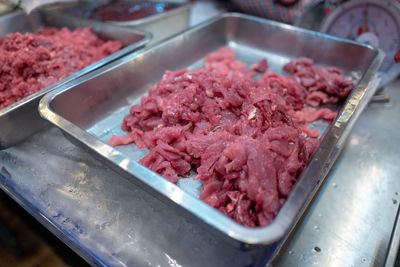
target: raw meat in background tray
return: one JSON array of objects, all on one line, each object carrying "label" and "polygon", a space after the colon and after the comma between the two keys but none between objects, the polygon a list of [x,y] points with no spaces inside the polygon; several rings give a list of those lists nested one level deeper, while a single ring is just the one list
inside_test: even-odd
[{"label": "raw meat in background tray", "polygon": [[394,60],[396,63],[400,63],[400,48],[395,55],[394,58]]},{"label": "raw meat in background tray", "polygon": [[94,34],[90,28],[84,28],[76,29],[72,31],[66,28],[59,29],[44,27],[36,33],[25,33],[27,34],[14,33],[8,34],[4,41],[0,36],[0,109],[4,108],[62,79],[107,56],[116,52],[122,48],[122,44],[117,41],[103,41]]},{"label": "raw meat in background tray", "polygon": [[203,184],[203,190],[199,198],[244,226],[252,227],[265,226],[272,222],[292,190],[298,176],[306,166],[320,142],[320,132],[309,128],[308,123],[321,119],[332,121],[336,118],[336,113],[326,108],[314,109],[324,104],[335,104],[348,96],[354,86],[352,78],[345,78],[338,68],[315,66],[312,60],[305,58],[300,58],[285,65],[284,69],[292,75],[286,76],[267,71],[260,80],[252,80],[256,72],[265,72],[268,68],[267,59],[262,59],[248,70],[246,63],[236,60],[236,53],[228,47],[222,47],[217,52],[209,54],[206,58],[204,67],[194,70],[166,71],[161,81],[151,88],[148,95],[141,98],[141,105],[133,106],[123,122],[122,129],[130,134],[126,136],[113,136],[108,143],[113,146],[135,143],[138,148],[146,148],[151,151],[139,162],[174,183],[181,177],[187,176],[191,170],[195,170]]}]

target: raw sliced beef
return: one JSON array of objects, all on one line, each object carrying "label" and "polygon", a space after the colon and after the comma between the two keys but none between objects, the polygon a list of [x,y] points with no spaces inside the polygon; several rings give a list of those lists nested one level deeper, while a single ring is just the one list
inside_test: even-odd
[{"label": "raw sliced beef", "polygon": [[147,148],[151,152],[139,162],[163,176],[170,181],[176,183],[179,177],[185,177],[192,170],[197,171],[197,178],[204,184],[200,199],[243,225],[250,227],[258,227],[267,225],[272,222],[292,190],[300,174],[311,158],[319,143],[319,131],[310,129],[307,124],[321,118],[330,122],[336,118],[336,113],[326,108],[318,109],[313,108],[328,103],[336,103],[347,96],[353,88],[352,80],[344,77],[341,71],[334,68],[316,67],[311,59],[301,58],[285,65],[284,69],[291,73],[290,77],[267,71],[260,80],[251,79],[258,72],[264,72],[268,69],[267,60],[262,60],[248,71],[246,64],[237,60],[235,51],[224,47],[206,57],[205,66],[195,70],[166,71],[161,81],[151,88],[148,95],[141,99],[141,105],[133,106],[123,122],[122,129],[130,133],[128,137],[112,137],[109,145],[119,145],[133,142],[140,148]]},{"label": "raw sliced beef", "polygon": [[6,40],[0,39],[0,109],[4,108],[50,85],[115,52],[121,49],[122,45],[119,41],[104,41],[95,35],[90,28],[79,28],[72,31],[66,28],[59,29],[44,27],[36,33],[24,33],[26,34],[14,33],[8,34]]}]

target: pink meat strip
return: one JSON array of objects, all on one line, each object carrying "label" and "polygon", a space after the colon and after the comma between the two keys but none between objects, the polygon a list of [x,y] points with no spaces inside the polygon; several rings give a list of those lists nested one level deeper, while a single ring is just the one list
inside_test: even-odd
[{"label": "pink meat strip", "polygon": [[395,63],[400,63],[400,48],[396,53],[394,57],[394,59]]},{"label": "pink meat strip", "polygon": [[252,65],[251,68],[252,70],[263,73],[266,72],[269,67],[268,62],[267,64],[267,59],[263,58],[265,59],[262,59],[258,62],[257,63]]}]

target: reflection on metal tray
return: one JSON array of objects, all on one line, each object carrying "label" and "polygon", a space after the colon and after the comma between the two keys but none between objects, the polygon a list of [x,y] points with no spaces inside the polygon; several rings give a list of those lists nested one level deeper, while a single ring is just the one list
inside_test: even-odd
[{"label": "reflection on metal tray", "polygon": [[[175,207],[184,215],[191,215],[199,225],[205,225],[207,230],[212,230],[232,245],[242,249],[265,248],[269,254],[273,252],[289,229],[294,226],[333,164],[352,126],[376,89],[377,83],[373,78],[383,59],[383,53],[375,48],[282,24],[239,14],[227,14],[188,30],[172,39],[142,51],[140,54],[127,56],[77,81],[75,85],[70,84],[48,94],[41,100],[39,108],[42,116],[60,128],[75,143],[92,152],[112,168],[146,190]],[[282,66],[290,60],[302,56],[312,57],[318,64],[337,66],[347,73],[356,71],[362,75],[352,94],[345,102],[336,120],[329,128],[321,145],[290,196],[273,223],[265,227],[252,229],[240,225],[199,200],[187,189],[182,189],[137,163],[141,155],[137,153],[129,153],[127,148],[112,148],[103,142],[120,127],[123,116],[128,113],[130,106],[156,82],[160,80],[166,69],[196,68],[200,66],[205,56],[222,46],[228,46],[238,52],[238,59],[247,63],[253,63],[262,57],[266,57],[273,71],[280,71]],[[68,103],[76,103],[73,109]]]},{"label": "reflection on metal tray", "polygon": [[93,23],[77,19],[73,20],[59,14],[55,15],[50,12],[41,11],[39,12],[33,12],[28,16],[22,11],[12,13],[0,18],[0,36],[4,36],[9,33],[16,32],[26,33],[27,32],[34,32],[42,26],[55,27],[59,28],[66,27],[73,29],[79,27],[86,27],[91,26],[93,30],[100,38],[112,40],[119,40],[126,47],[121,50],[79,71],[40,91],[17,102],[12,105],[0,110],[0,150],[9,147],[21,141],[35,132],[43,128],[45,121],[41,119],[37,111],[37,108],[40,98],[46,93],[60,85],[73,80],[80,76],[90,72],[124,55],[134,51],[145,45],[150,40],[151,35],[145,32],[122,28],[102,23]]},{"label": "reflection on metal tray", "polygon": [[391,238],[385,263],[385,267],[392,267],[399,266],[400,264],[400,252],[399,254],[400,246],[400,208],[399,206],[397,213],[395,223],[393,229]]},{"label": "reflection on metal tray", "polygon": [[[190,10],[193,4],[188,2],[184,3],[181,1],[168,0],[170,1],[147,1],[145,2],[159,4],[158,9],[162,9],[154,14],[141,18],[129,20],[115,19],[115,21],[111,20],[110,13],[105,22],[116,25],[139,29],[152,33],[153,37],[150,44],[156,43],[185,29],[189,26]],[[102,16],[105,12],[104,6],[107,8],[107,4],[100,5],[105,2],[97,1],[88,2],[82,1],[84,2],[62,4],[58,4],[49,8],[61,13],[74,17],[78,17],[94,21],[102,21]],[[109,4],[119,5],[127,3],[130,4],[139,3],[135,1],[126,0],[117,2],[113,1]],[[116,12],[113,16],[124,16],[133,12]],[[126,8],[126,6],[120,6],[118,7]]]}]

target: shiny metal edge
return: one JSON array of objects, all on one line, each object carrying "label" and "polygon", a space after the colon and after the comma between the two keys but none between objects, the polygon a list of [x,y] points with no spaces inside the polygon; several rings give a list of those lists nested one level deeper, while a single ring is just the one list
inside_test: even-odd
[{"label": "shiny metal edge", "polygon": [[[5,116],[12,112],[15,112],[23,106],[40,98],[47,93],[59,87],[76,79],[81,76],[93,71],[127,54],[139,49],[147,44],[152,38],[152,34],[150,33],[135,29],[131,29],[123,28],[133,33],[143,36],[142,40],[123,48],[117,52],[92,64],[86,67],[79,71],[74,73],[63,79],[33,94],[26,97],[7,107],[0,110],[0,119]],[[0,139],[0,150],[5,149],[23,140],[15,140],[12,142],[8,142]],[[51,12],[43,11],[33,11],[32,13],[36,12],[40,15],[46,15],[51,14]],[[24,13],[24,11],[18,11],[5,15],[8,16],[13,16],[17,14]],[[115,25],[107,25],[107,27],[111,27],[120,28]],[[104,23],[99,22],[95,24],[100,25]],[[88,26],[90,25],[88,22]]]},{"label": "shiny metal edge", "polygon": [[395,223],[391,237],[389,246],[388,250],[384,267],[392,267],[396,266],[397,261],[398,261],[400,245],[400,206],[399,206],[396,217],[395,222]]},{"label": "shiny metal edge", "polygon": [[[312,199],[318,187],[324,180],[335,159],[339,153],[350,130],[373,94],[375,90],[368,86],[382,62],[384,55],[382,51],[370,46],[312,31],[299,28],[281,23],[236,13],[227,13],[182,32],[181,34],[192,32],[220,20],[232,17],[237,17],[270,24],[283,28],[321,36],[331,39],[363,46],[376,51],[376,56],[372,63],[359,82],[338,116],[332,128],[334,130],[329,132],[320,146],[296,187],[273,222],[269,225],[261,228],[248,228],[237,223],[203,202],[191,196],[170,182],[136,162],[126,157],[120,152],[107,145],[57,114],[51,108],[51,103],[53,98],[71,88],[71,86],[61,87],[44,96],[39,105],[39,109],[41,116],[74,138],[81,141],[89,149],[96,152],[103,159],[117,165],[125,172],[130,174],[134,173],[140,182],[149,185],[154,190],[190,212],[212,227],[225,234],[232,239],[248,245],[267,245],[282,239],[285,234],[298,220]],[[102,74],[102,69],[90,74],[77,83],[93,78]],[[138,51],[137,54],[142,54],[161,45],[159,45]],[[122,61],[110,65],[111,68],[117,67]],[[136,56],[127,56],[123,60],[129,60]],[[323,150],[328,150],[329,153],[325,155]],[[172,41],[173,37],[165,42]],[[311,165],[317,169],[311,169]],[[350,126],[346,131],[346,126]]]}]

